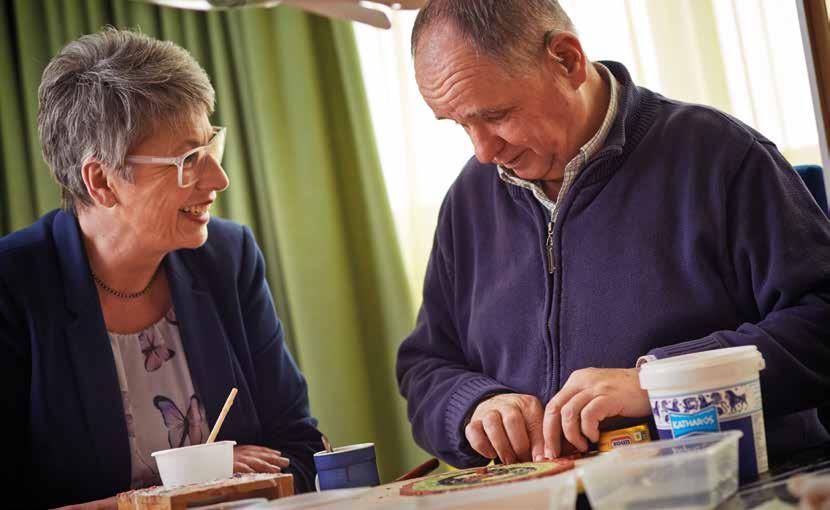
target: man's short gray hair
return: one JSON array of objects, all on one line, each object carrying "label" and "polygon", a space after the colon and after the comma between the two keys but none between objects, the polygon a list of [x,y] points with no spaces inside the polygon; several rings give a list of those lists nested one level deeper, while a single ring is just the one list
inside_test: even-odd
[{"label": "man's short gray hair", "polygon": [[81,175],[82,162],[92,156],[126,179],[132,179],[132,172],[123,164],[128,150],[160,125],[178,126],[187,116],[204,111],[208,115],[213,113],[215,94],[205,71],[187,51],[171,42],[156,40],[140,33],[107,28],[101,32],[84,36],[66,45],[44,70],[39,88],[38,129],[44,159],[61,187],[63,209],[76,213],[78,205],[92,205]]},{"label": "man's short gray hair", "polygon": [[533,63],[543,47],[546,33],[550,31],[565,31],[576,33],[574,25],[557,0],[429,0],[416,17],[411,38],[411,49],[414,58],[421,37],[428,29],[438,24],[446,24],[454,29],[479,53],[493,58],[507,67]]}]

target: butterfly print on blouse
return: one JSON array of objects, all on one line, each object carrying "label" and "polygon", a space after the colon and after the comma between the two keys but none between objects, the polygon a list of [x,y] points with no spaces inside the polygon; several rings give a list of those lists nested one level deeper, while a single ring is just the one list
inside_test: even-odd
[{"label": "butterfly print on blouse", "polygon": [[168,437],[170,448],[182,447],[186,444],[193,445],[200,444],[206,441],[207,437],[204,430],[207,430],[204,407],[197,395],[192,395],[185,415],[169,398],[162,396],[154,397],[153,402],[156,408],[161,412],[165,426],[168,430]]},{"label": "butterfly print on blouse", "polygon": [[167,348],[163,337],[152,330],[139,333],[139,340],[142,353],[145,357],[144,365],[146,370],[149,372],[157,371],[165,362],[169,360],[175,355],[174,351]]}]

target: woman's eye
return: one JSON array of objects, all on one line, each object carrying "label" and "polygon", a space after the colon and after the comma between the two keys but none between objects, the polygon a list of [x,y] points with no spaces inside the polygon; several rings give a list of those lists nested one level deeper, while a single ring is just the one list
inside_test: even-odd
[{"label": "woman's eye", "polygon": [[199,152],[195,152],[185,157],[183,164],[186,167],[192,166],[196,164],[198,162]]}]

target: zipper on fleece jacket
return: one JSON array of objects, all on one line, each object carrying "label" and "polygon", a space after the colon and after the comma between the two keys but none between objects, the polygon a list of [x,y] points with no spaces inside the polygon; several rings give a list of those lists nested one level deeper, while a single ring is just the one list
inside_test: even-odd
[{"label": "zipper on fleece jacket", "polygon": [[546,248],[547,262],[547,266],[548,274],[551,275],[555,272],[556,267],[554,254],[553,233],[554,222],[553,219],[553,213],[551,213],[551,217],[547,225],[547,236],[545,244]]},{"label": "zipper on fleece jacket", "polygon": [[546,236],[545,241],[545,253],[548,284],[550,287],[550,305],[547,311],[545,322],[546,335],[550,354],[550,372],[547,383],[547,391],[549,394],[558,382],[559,373],[558,364],[558,348],[554,341],[553,318],[555,314],[556,302],[556,260],[554,246],[554,230],[555,224],[553,211],[550,211],[550,215],[548,219]]}]

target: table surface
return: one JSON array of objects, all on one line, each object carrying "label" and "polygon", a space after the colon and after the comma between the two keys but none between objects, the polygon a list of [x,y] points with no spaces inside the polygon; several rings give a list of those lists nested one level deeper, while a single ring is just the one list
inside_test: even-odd
[{"label": "table surface", "polygon": [[[793,455],[785,461],[772,465],[769,472],[763,474],[755,481],[740,485],[738,492],[718,506],[717,510],[748,510],[765,506],[772,508],[797,508],[798,504],[797,498],[790,494],[786,487],[787,482],[791,477],[802,474],[830,474],[830,442],[822,446],[802,451]],[[577,501],[577,510],[591,509],[590,504],[584,494],[580,494]]]},{"label": "table surface", "polygon": [[[402,486],[413,481],[391,483],[369,489],[357,498],[313,507],[319,510],[354,508],[370,510],[390,509],[399,510],[439,508],[444,509],[467,509],[484,510],[509,508],[547,508],[547,504],[540,506],[540,501],[548,499],[540,491],[540,485],[525,486],[526,490],[516,492],[519,487],[509,483],[488,489],[488,498],[476,500],[474,504],[457,503],[453,504],[441,503],[433,496],[400,496],[399,491]],[[719,506],[717,510],[746,510],[763,507],[768,508],[796,508],[797,500],[787,490],[786,483],[792,476],[809,473],[830,473],[830,443],[819,447],[810,449],[793,455],[784,462],[772,465],[771,469],[756,481],[742,485],[738,492]],[[591,509],[590,504],[584,494],[580,494],[577,499],[576,509]],[[480,491],[460,491],[472,495]],[[551,481],[559,475],[546,479]]]},{"label": "table surface", "polygon": [[761,475],[757,481],[742,485],[736,494],[717,508],[725,510],[736,510],[756,508],[769,503],[777,501],[797,507],[797,499],[788,492],[786,484],[791,477],[802,474],[830,474],[830,443],[822,446],[802,451],[793,455],[784,462],[772,466],[769,472]]}]

